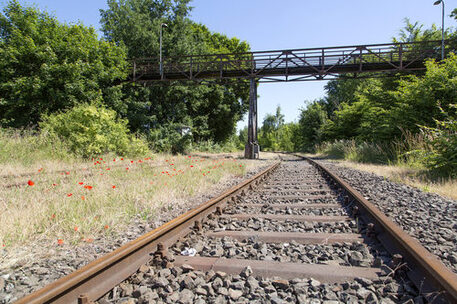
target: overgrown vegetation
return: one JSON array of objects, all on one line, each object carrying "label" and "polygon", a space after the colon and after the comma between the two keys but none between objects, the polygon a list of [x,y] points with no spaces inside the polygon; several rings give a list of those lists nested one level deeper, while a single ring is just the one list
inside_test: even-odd
[{"label": "overgrown vegetation", "polygon": [[262,126],[259,131],[258,138],[259,143],[262,151],[297,151],[296,143],[297,139],[298,127],[296,123],[284,123],[284,116],[281,112],[280,106],[277,106],[276,113],[273,115],[268,113],[264,118]]},{"label": "overgrown vegetation", "polygon": [[[362,162],[407,164],[411,166],[431,169],[432,173],[439,176],[455,176],[457,173],[455,144],[457,140],[457,133],[455,127],[457,116],[453,104],[457,104],[457,56],[449,51],[446,59],[440,62],[434,59],[426,61],[426,71],[407,76],[398,75],[394,78],[362,79],[347,79],[343,77],[329,82],[326,86],[327,97],[309,104],[300,112],[299,129],[299,146],[301,150],[311,152],[315,151],[350,160]],[[435,27],[424,31],[418,23],[412,24],[407,21],[407,25],[401,32],[399,41],[420,41],[440,37],[439,29]],[[457,41],[457,33],[449,30],[445,32],[453,46]]]},{"label": "overgrown vegetation", "polygon": [[181,203],[191,196],[209,191],[214,184],[222,180],[244,175],[247,171],[260,164],[250,161],[223,158],[217,159],[157,154],[148,157],[134,158],[119,157],[114,155],[104,155],[93,160],[85,160],[68,156],[64,148],[33,134],[18,134],[12,131],[0,130],[0,178],[2,182],[0,188],[0,202],[2,209],[0,216],[0,245],[2,249],[15,247],[30,241],[45,240],[49,247],[65,243],[90,242],[105,235],[121,233],[133,218],[155,221],[161,210],[178,210]]},{"label": "overgrown vegetation", "polygon": [[[34,7],[23,6],[16,0],[11,0],[5,5],[0,17],[0,127],[29,128],[39,132],[40,127],[49,126],[52,116],[63,111],[83,111],[80,105],[90,105],[95,101],[107,111],[112,110],[129,130],[147,140],[150,148],[158,152],[183,153],[212,143],[216,148],[230,144],[235,133],[236,124],[247,110],[249,84],[243,80],[229,80],[223,85],[216,84],[200,85],[177,82],[170,86],[147,87],[125,82],[130,71],[128,58],[159,57],[159,32],[162,22],[168,25],[163,34],[164,57],[193,54],[249,52],[249,43],[212,32],[206,27],[189,19],[190,0],[164,1],[142,0],[108,1],[108,8],[101,11],[101,21],[104,38],[98,38],[95,29],[81,24],[63,24],[51,15]],[[104,139],[99,138],[99,143],[90,143],[86,140],[81,141],[63,140],[71,145],[67,148],[80,156],[88,157],[109,151],[125,153],[125,149],[107,142],[102,148]],[[183,137],[182,128],[190,128],[191,132]],[[62,127],[53,126],[63,134]],[[85,137],[94,136],[89,132]]]},{"label": "overgrown vegetation", "polygon": [[112,152],[118,155],[140,156],[144,155],[149,151],[147,145],[141,140],[130,135],[127,125],[127,121],[122,119],[118,119],[116,112],[99,105],[80,104],[65,112],[45,116],[40,124],[42,132],[64,143],[68,149],[76,155],[82,156],[88,158],[91,156]]},{"label": "overgrown vegetation", "polygon": [[0,125],[4,127],[36,127],[43,114],[50,114],[62,110],[68,109],[80,103],[89,103],[94,100],[99,99],[108,105],[122,104],[120,87],[113,84],[116,80],[122,80],[127,77],[128,69],[125,49],[110,42],[98,39],[95,29],[86,27],[81,24],[62,24],[54,17],[33,7],[23,7],[15,0],[8,2],[0,16]]}]

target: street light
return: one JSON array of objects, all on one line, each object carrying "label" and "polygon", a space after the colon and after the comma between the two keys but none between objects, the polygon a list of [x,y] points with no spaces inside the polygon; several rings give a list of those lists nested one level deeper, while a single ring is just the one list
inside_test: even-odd
[{"label": "street light", "polygon": [[161,23],[160,28],[160,59],[160,75],[162,80],[163,78],[163,67],[162,50],[162,33],[163,27],[168,27],[168,25],[164,23]]},{"label": "street light", "polygon": [[434,5],[437,5],[442,4],[442,39],[441,54],[441,58],[443,61],[444,57],[444,10],[445,12],[444,4],[444,0],[438,0],[434,2]]}]

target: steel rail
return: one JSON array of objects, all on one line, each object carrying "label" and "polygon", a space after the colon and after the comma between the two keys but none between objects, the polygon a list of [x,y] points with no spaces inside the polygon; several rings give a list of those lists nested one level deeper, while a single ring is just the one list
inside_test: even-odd
[{"label": "steel rail", "polygon": [[105,255],[89,264],[29,295],[17,301],[16,304],[56,303],[89,303],[101,297],[114,287],[134,273],[141,265],[146,263],[151,259],[151,255],[161,242],[166,248],[182,236],[190,232],[195,222],[202,220],[240,193],[252,185],[257,185],[279,166],[280,162],[276,163],[249,179],[229,189],[218,196],[206,202],[150,232]]},{"label": "steel rail", "polygon": [[356,202],[359,208],[363,209],[365,217],[375,224],[374,228],[377,234],[377,237],[391,254],[402,254],[408,269],[406,273],[416,286],[421,293],[432,303],[457,303],[457,275],[450,270],[433,254],[426,249],[415,239],[408,234],[384,214],[373,204],[363,197],[360,193],[339,177],[321,164],[309,158],[304,158],[309,162],[329,176],[345,190]]}]

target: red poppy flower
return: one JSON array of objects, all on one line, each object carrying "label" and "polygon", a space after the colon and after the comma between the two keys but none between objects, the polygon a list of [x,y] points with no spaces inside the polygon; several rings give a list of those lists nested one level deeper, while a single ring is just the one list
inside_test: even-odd
[{"label": "red poppy flower", "polygon": [[107,225],[105,225],[104,228],[106,230],[110,227]]},{"label": "red poppy flower", "polygon": [[35,184],[33,181],[29,180],[28,183],[29,186],[34,186]]},{"label": "red poppy flower", "polygon": [[70,197],[74,194],[71,193],[68,193],[67,196]]},{"label": "red poppy flower", "polygon": [[117,187],[114,185],[111,187],[114,189]]},{"label": "red poppy flower", "polygon": [[121,158],[121,162],[122,161],[125,159]]},{"label": "red poppy flower", "polygon": [[80,185],[81,185],[85,184],[82,182],[77,183]]},{"label": "red poppy flower", "polygon": [[44,169],[42,168],[38,169],[38,172],[40,172]]},{"label": "red poppy flower", "polygon": [[89,185],[84,186],[85,189],[91,190],[93,187]]},{"label": "red poppy flower", "polygon": [[117,159],[113,159],[113,162],[117,161],[115,160]]},{"label": "red poppy flower", "polygon": [[63,245],[64,243],[63,239],[58,239],[57,242],[58,245]]},{"label": "red poppy flower", "polygon": [[103,160],[103,158],[98,158],[101,160]]},{"label": "red poppy flower", "polygon": [[129,170],[128,166],[126,169],[127,170]]},{"label": "red poppy flower", "polygon": [[76,225],[74,228],[74,231],[78,231],[78,227]]},{"label": "red poppy flower", "polygon": [[192,165],[190,165],[190,167],[195,167]]},{"label": "red poppy flower", "polygon": [[109,168],[105,169],[109,171],[111,169]]},{"label": "red poppy flower", "polygon": [[67,175],[71,174],[70,173],[68,170],[66,173],[65,171],[66,175]]},{"label": "red poppy flower", "polygon": [[54,214],[52,214],[51,217],[51,219],[55,219],[56,215]]},{"label": "red poppy flower", "polygon": [[134,161],[131,161],[131,163],[134,163]]},{"label": "red poppy flower", "polygon": [[85,200],[85,196],[81,196],[81,199],[84,200]]}]

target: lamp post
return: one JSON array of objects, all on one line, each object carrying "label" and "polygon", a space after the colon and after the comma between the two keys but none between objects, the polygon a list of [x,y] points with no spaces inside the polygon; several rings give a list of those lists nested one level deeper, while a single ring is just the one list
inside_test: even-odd
[{"label": "lamp post", "polygon": [[437,5],[442,4],[442,39],[441,54],[441,58],[443,61],[444,57],[444,13],[445,9],[444,4],[444,0],[438,0],[434,2],[434,5]]},{"label": "lamp post", "polygon": [[162,49],[162,35],[163,27],[168,27],[167,24],[163,23],[161,23],[160,28],[160,59],[159,57],[160,63],[160,74],[162,80],[163,78],[163,66]]}]

